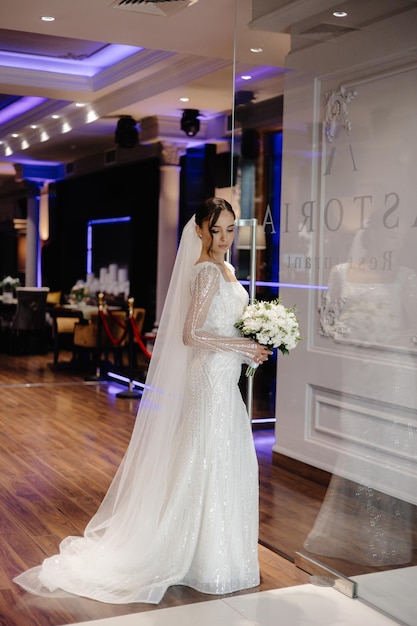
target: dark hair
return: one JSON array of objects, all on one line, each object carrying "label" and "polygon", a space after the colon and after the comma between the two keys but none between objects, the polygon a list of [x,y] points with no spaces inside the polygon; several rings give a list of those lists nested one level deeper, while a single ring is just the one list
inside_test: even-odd
[{"label": "dark hair", "polygon": [[[224,199],[215,197],[211,197],[204,202],[197,208],[195,215],[195,222],[201,229],[204,222],[208,221],[208,229],[211,235],[211,230],[218,220],[222,211],[226,210],[232,215],[234,220],[237,218],[231,204]],[[208,252],[210,252],[211,244],[210,245]]]},{"label": "dark hair", "polygon": [[230,203],[221,198],[212,197],[203,202],[197,209],[195,215],[195,222],[201,229],[203,222],[208,220],[209,222],[208,226],[210,230],[216,223],[222,211],[226,210],[232,214],[234,219],[236,219],[235,213]]}]

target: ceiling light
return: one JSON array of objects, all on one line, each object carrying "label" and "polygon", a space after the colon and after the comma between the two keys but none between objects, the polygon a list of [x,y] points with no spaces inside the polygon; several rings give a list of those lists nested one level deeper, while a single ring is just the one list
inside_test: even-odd
[{"label": "ceiling light", "polygon": [[347,16],[347,12],[343,11],[334,11],[333,14],[333,16],[338,18],[342,18]]},{"label": "ceiling light", "polygon": [[60,118],[60,115],[56,114],[54,114],[50,117],[52,117],[52,119],[56,120]]},{"label": "ceiling light", "polygon": [[85,103],[80,102],[76,102],[75,105],[77,107],[81,108],[86,106]]},{"label": "ceiling light", "polygon": [[42,130],[40,140],[42,142],[44,142],[49,140],[49,136],[47,132]]},{"label": "ceiling light", "polygon": [[261,47],[252,47],[251,46],[250,51],[254,53],[258,53],[263,52],[263,48]]},{"label": "ceiling light", "polygon": [[94,110],[91,110],[87,112],[86,123],[91,123],[100,118]]},{"label": "ceiling light", "polygon": [[242,74],[241,79],[246,81],[248,80],[251,80],[252,78],[252,76],[250,75],[243,75]]},{"label": "ceiling light", "polygon": [[15,138],[19,137],[19,134],[15,133],[14,132],[11,136],[14,138]]},{"label": "ceiling light", "polygon": [[25,150],[29,148],[30,146],[30,145],[25,138],[22,142],[21,147],[22,150]]},{"label": "ceiling light", "polygon": [[42,16],[40,19],[45,22],[51,22],[55,21],[55,17],[51,16]]},{"label": "ceiling light", "polygon": [[193,137],[197,134],[200,129],[200,122],[198,118],[200,114],[198,110],[192,109],[184,109],[181,121],[181,130],[183,130],[187,136]]},{"label": "ceiling light", "polygon": [[36,124],[32,124],[30,127],[30,128],[35,129],[39,128],[38,127]]},{"label": "ceiling light", "polygon": [[182,97],[178,99],[182,102],[189,102],[190,99],[187,97]]}]

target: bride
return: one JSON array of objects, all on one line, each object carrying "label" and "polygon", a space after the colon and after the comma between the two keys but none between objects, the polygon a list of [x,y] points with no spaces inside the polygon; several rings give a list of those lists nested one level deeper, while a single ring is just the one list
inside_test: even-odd
[{"label": "bride", "polygon": [[80,595],[108,603],[160,602],[168,586],[182,584],[208,594],[224,594],[259,585],[258,547],[258,467],[249,420],[238,386],[242,363],[263,363],[268,357],[270,350],[241,336],[235,325],[248,301],[248,294],[235,277],[233,267],[224,259],[233,242],[235,214],[230,204],[223,199],[211,198],[204,203],[184,228],[132,437],[122,462],[98,511],[87,525],[83,537],[68,537],[61,542],[58,554],[46,558],[42,564],[19,575],[13,580],[30,593],[46,596]]}]

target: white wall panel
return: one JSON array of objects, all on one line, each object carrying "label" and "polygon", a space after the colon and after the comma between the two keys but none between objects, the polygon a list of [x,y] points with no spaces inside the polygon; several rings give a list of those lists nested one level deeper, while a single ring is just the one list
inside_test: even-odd
[{"label": "white wall panel", "polygon": [[[360,33],[339,42],[331,55],[331,43],[290,55],[284,102],[284,141],[280,265],[281,298],[286,306],[297,305],[304,339],[289,356],[278,358],[275,451],[318,467],[360,481],[368,471],[368,480],[380,489],[415,503],[417,496],[417,356],[415,338],[417,334],[417,296],[414,273],[417,269],[417,173],[417,50],[402,46],[395,29],[402,28],[406,40],[411,27],[397,18],[389,35],[385,24],[380,25],[381,42],[361,55],[361,63],[349,66],[349,56],[358,59],[357,46],[367,41]],[[332,267],[343,264],[345,272],[335,272],[338,278],[343,275],[344,286],[336,313],[337,325],[325,328],[320,318],[320,308],[328,290]],[[326,136],[326,112],[335,125],[329,128],[335,134]],[[346,307],[354,287],[357,299],[356,306]],[[325,105],[330,92],[336,95],[332,107]],[[344,104],[346,116],[334,113]],[[378,222],[371,216],[379,209]],[[390,54],[383,54],[384,42]],[[341,334],[347,328],[351,334]]]}]

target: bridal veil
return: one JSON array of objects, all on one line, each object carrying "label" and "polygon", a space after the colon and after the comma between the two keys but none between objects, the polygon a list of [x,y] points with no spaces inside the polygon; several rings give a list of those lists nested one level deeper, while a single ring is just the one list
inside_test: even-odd
[{"label": "bridal veil", "polygon": [[[201,251],[201,242],[195,231],[194,216],[184,227],[163,310],[145,385],[129,446],[110,486],[98,510],[88,524],[83,537],[68,537],[60,543],[60,553],[46,559],[43,564],[16,576],[15,582],[28,591],[42,596],[63,596],[66,592],[113,603],[140,602],[159,602],[170,582],[169,575],[159,582],[158,566],[150,549],[155,542],[156,528],[163,535],[160,523],[170,497],[170,470],[178,443],[177,438],[181,420],[186,367],[192,350],[183,345],[182,333],[187,310],[191,299],[190,282],[192,269]],[[138,581],[131,576],[129,565],[139,558],[141,565],[140,578],[150,583],[137,590]]]}]

